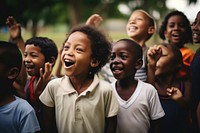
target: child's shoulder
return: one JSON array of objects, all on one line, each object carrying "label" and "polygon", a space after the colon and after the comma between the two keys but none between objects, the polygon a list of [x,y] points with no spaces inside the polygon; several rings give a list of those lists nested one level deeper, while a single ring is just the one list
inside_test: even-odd
[{"label": "child's shoulder", "polygon": [[32,111],[33,111],[33,109],[31,105],[25,100],[16,96],[15,97],[15,101],[13,101],[13,106],[16,106],[16,109],[23,112],[23,113],[27,113],[27,114]]},{"label": "child's shoulder", "polygon": [[102,79],[99,79],[98,88],[100,88],[101,91],[112,91],[112,87],[110,83],[109,82]]},{"label": "child's shoulder", "polygon": [[151,84],[140,80],[138,80],[138,87],[140,87],[144,90],[153,92],[157,92],[156,91],[155,87]]}]

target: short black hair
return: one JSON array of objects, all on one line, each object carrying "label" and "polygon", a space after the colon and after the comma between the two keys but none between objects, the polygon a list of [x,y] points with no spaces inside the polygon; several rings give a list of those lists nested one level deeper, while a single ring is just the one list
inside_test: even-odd
[{"label": "short black hair", "polygon": [[52,57],[54,57],[56,61],[58,54],[58,49],[54,41],[46,37],[34,37],[29,39],[25,42],[25,46],[28,45],[32,45],[37,46],[41,48],[41,51],[45,58],[45,62],[49,62],[50,61]]},{"label": "short black hair", "polygon": [[143,53],[142,47],[136,42],[130,39],[121,39],[116,42],[115,43],[115,44],[119,42],[125,42],[127,44],[132,46],[133,48],[134,53],[133,51],[133,53],[135,57],[136,60],[141,59],[142,59]]},{"label": "short black hair", "polygon": [[14,43],[2,41],[0,41],[0,62],[1,64],[6,66],[9,69],[13,67],[17,67],[19,70],[19,71],[21,70],[22,62],[22,56],[21,52],[16,44]]},{"label": "short black hair", "polygon": [[176,11],[173,11],[166,15],[163,22],[162,23],[159,30],[159,34],[160,38],[164,40],[166,39],[164,33],[166,30],[167,25],[168,21],[170,18],[170,17],[174,16],[178,16],[183,17],[185,25],[187,35],[185,37],[184,43],[191,43],[193,42],[192,33],[192,32],[189,20],[188,19],[184,13],[180,11],[174,10]]},{"label": "short black hair", "polygon": [[[93,75],[94,74],[100,71],[101,69],[109,60],[111,52],[111,44],[110,42],[104,34],[99,30],[95,28],[88,25],[80,25],[73,27],[73,28],[69,34],[68,35],[68,36],[75,32],[81,32],[87,35],[87,36],[91,42],[92,55],[92,59],[93,58],[99,61],[100,63],[97,67],[93,68],[90,69],[90,73],[91,71]],[[68,39],[68,38],[64,41],[66,42]]]}]

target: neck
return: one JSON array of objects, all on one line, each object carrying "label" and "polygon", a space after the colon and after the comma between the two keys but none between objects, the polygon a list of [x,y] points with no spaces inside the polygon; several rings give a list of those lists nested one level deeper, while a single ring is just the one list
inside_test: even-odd
[{"label": "neck", "polygon": [[143,51],[145,47],[146,49],[146,45],[145,42],[147,42],[143,39],[132,39],[139,44],[143,49]]},{"label": "neck", "polygon": [[85,90],[89,87],[93,80],[94,76],[92,77],[78,76],[80,77],[70,77],[70,80],[74,88],[78,93],[79,94]]},{"label": "neck", "polygon": [[137,86],[138,81],[134,79],[134,76],[133,78],[129,78],[121,79],[117,81],[117,86],[124,89],[127,89],[131,86]]}]

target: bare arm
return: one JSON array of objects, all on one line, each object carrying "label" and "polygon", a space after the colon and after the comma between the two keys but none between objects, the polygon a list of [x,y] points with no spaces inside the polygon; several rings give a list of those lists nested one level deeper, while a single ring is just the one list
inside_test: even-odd
[{"label": "bare arm", "polygon": [[149,133],[159,133],[160,131],[160,122],[162,118],[155,120],[151,120],[150,123],[150,129]]},{"label": "bare arm", "polygon": [[[6,23],[9,29],[10,39],[10,41],[15,42],[18,46],[22,53],[22,55],[23,55],[25,48],[24,40],[23,39],[21,35],[21,27],[19,23],[17,23],[13,16],[10,16],[6,19]],[[22,67],[20,73],[17,78],[13,84],[14,88],[15,88],[17,93],[21,98],[25,98],[25,94],[24,89],[27,79],[26,69],[25,68],[24,63],[22,63]]]},{"label": "bare arm", "polygon": [[40,77],[37,82],[34,91],[35,89],[35,94],[36,94],[38,98],[43,91],[47,84],[51,79],[52,75],[52,64],[48,62],[46,63],[45,64],[45,68],[44,73],[42,68],[41,67],[40,72]]},{"label": "bare arm", "polygon": [[57,130],[56,128],[55,113],[55,108],[51,107],[46,107],[48,106],[43,105],[43,125],[42,130],[43,128],[44,133],[53,133]]},{"label": "bare arm", "polygon": [[113,116],[113,117],[106,118],[106,124],[104,125],[106,125],[105,129],[105,133],[116,133],[117,123],[117,116]]},{"label": "bare arm", "polygon": [[103,20],[101,16],[98,14],[94,14],[92,15],[87,19],[86,24],[87,25],[93,26],[94,27],[98,27]]},{"label": "bare arm", "polygon": [[63,49],[63,45],[59,51],[57,59],[57,65],[55,69],[55,76],[60,77],[64,75],[61,74],[62,68],[61,54]]},{"label": "bare arm", "polygon": [[199,101],[197,108],[197,119],[199,131],[200,131],[200,103]]},{"label": "bare arm", "polygon": [[156,64],[158,60],[162,54],[161,48],[159,46],[155,45],[152,47],[150,47],[147,53],[148,66],[147,66],[148,68],[147,73],[148,71],[147,76],[147,82],[155,86],[155,78]]}]

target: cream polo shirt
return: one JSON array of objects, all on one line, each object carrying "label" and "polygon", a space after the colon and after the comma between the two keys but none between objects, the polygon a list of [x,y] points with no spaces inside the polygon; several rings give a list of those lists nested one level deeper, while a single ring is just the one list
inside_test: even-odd
[{"label": "cream polo shirt", "polygon": [[94,79],[91,85],[87,89],[79,95],[70,82],[69,77],[65,76],[64,77],[55,79],[50,81],[43,92],[40,97],[39,97],[42,103],[49,107],[55,107],[56,123],[59,133],[65,133],[63,132],[74,133],[103,133],[105,126],[105,117],[112,117],[117,115],[119,108],[118,102],[115,97],[110,84],[100,79],[95,75]]}]

